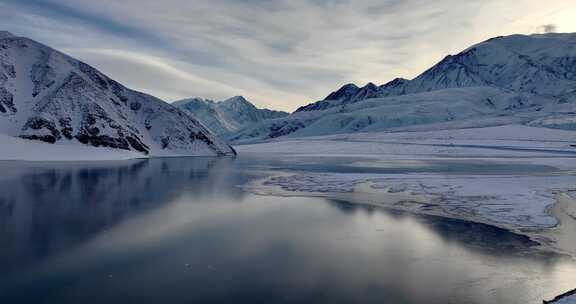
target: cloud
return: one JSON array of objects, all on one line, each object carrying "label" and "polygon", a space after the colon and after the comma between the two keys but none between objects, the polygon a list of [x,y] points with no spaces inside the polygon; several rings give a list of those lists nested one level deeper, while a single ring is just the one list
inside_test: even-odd
[{"label": "cloud", "polygon": [[[261,86],[263,91],[251,92],[241,87],[236,87],[219,81],[215,81],[200,74],[192,72],[196,69],[187,63],[130,51],[126,51],[114,49],[65,49],[65,51],[86,62],[90,63],[101,71],[105,71],[110,76],[117,79],[125,79],[124,84],[133,89],[149,93],[168,101],[174,101],[180,99],[198,96],[221,100],[237,95],[252,96],[259,100],[268,100],[268,95],[279,95],[283,93],[265,87],[260,84],[252,84],[248,86]],[[263,102],[261,105],[280,109],[283,105],[272,102]],[[288,96],[302,100],[305,96]],[[148,88],[156,88],[152,91]]]},{"label": "cloud", "polygon": [[98,1],[80,0],[3,0],[0,4],[0,18],[7,30],[36,39],[80,58],[120,81],[136,88],[168,100],[186,97],[190,95],[219,99],[232,95],[243,95],[260,105],[289,110],[321,98],[344,83],[353,82],[363,85],[368,82],[382,83],[397,77],[412,78],[448,54],[458,52],[473,44],[494,36],[518,33],[529,33],[542,24],[554,25],[564,30],[576,30],[576,25],[570,13],[576,6],[561,0],[550,0],[544,5],[535,0],[500,1],[494,0],[440,0],[436,1],[416,0],[197,0],[190,1],[178,0],[102,0]]},{"label": "cloud", "polygon": [[539,30],[540,30],[545,33],[555,33],[557,30],[557,26],[553,24],[545,24],[540,26],[539,25]]}]

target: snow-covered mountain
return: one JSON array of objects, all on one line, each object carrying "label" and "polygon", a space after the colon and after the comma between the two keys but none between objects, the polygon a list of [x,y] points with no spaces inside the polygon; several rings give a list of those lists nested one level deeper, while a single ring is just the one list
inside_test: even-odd
[{"label": "snow-covered mountain", "polygon": [[576,90],[576,34],[555,34],[517,35],[493,38],[471,47],[456,55],[448,55],[440,62],[412,80],[397,78],[381,86],[376,86],[372,82],[361,88],[353,84],[348,84],[327,96],[324,100],[300,108],[296,111],[322,110],[330,107],[353,103],[372,98],[378,98],[431,91],[449,88],[476,87],[485,86],[497,87],[522,92],[553,96],[559,96],[572,95]]},{"label": "snow-covered mountain", "polygon": [[225,135],[250,126],[268,119],[280,118],[288,115],[288,113],[266,109],[259,109],[250,102],[241,96],[236,96],[219,102],[215,102],[211,100],[198,98],[193,98],[176,101],[173,105],[187,112],[199,121],[210,130],[218,135]]},{"label": "snow-covered mountain", "polygon": [[576,100],[576,34],[552,34],[518,35],[493,38],[473,46],[456,55],[450,55],[412,80],[398,78],[379,86],[370,83],[362,88],[350,83],[330,94],[323,100],[301,107],[288,117],[266,121],[241,131],[230,138],[235,141],[248,141],[273,138],[286,135],[295,136],[321,135],[338,133],[427,128],[456,128],[520,123],[535,126],[568,129],[576,129],[576,117],[574,107]]},{"label": "snow-covered mountain", "polygon": [[17,37],[7,32],[0,32],[0,134],[32,140],[58,144],[91,146],[136,151],[144,155],[156,156],[163,155],[226,155],[236,153],[230,146],[213,135],[199,123],[183,111],[155,97],[128,89],[90,66],[42,44],[23,37]]}]

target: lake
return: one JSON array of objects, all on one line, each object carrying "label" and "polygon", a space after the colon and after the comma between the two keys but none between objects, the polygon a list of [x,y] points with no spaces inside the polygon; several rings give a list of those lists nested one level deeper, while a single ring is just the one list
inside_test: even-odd
[{"label": "lake", "polygon": [[576,287],[576,262],[565,256],[540,252],[528,238],[491,226],[431,216],[422,216],[316,197],[283,197],[255,195],[242,189],[242,185],[266,175],[270,170],[355,171],[398,173],[430,171],[458,174],[459,170],[486,172],[547,170],[543,167],[495,167],[488,164],[437,163],[423,167],[386,165],[340,166],[340,159],[312,158],[289,162],[271,157],[229,158],[171,158],[112,162],[54,163],[0,162],[0,303],[365,303],[536,303]]}]

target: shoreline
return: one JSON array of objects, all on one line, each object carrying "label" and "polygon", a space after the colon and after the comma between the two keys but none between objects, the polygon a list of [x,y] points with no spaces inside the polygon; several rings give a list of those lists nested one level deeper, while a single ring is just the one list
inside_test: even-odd
[{"label": "shoreline", "polygon": [[[576,200],[563,192],[556,194],[554,203],[546,207],[546,213],[557,219],[558,223],[552,227],[520,227],[509,224],[493,222],[473,215],[467,216],[463,214],[453,214],[445,211],[436,201],[442,199],[442,194],[414,194],[409,191],[395,192],[385,192],[386,189],[371,188],[372,182],[365,182],[359,183],[353,187],[353,191],[340,193],[334,192],[312,192],[287,190],[278,185],[269,185],[265,182],[272,176],[257,180],[243,186],[245,190],[258,195],[265,195],[287,197],[293,196],[300,197],[320,197],[346,201],[353,204],[367,205],[391,210],[407,212],[418,215],[426,215],[466,221],[474,223],[483,224],[503,229],[516,234],[525,236],[539,245],[535,247],[540,250],[569,256],[576,260],[576,243],[570,235],[570,232],[576,231]],[[273,176],[288,176],[292,173],[284,172]]]}]

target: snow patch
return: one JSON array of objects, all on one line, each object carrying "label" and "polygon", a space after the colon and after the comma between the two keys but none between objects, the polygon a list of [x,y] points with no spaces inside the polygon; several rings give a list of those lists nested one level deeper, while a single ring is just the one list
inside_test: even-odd
[{"label": "snow patch", "polygon": [[84,161],[123,160],[139,158],[146,158],[146,155],[132,151],[107,148],[99,147],[101,148],[81,145],[59,144],[51,144],[11,137],[0,134],[0,161],[10,161],[14,160],[29,161]]}]

